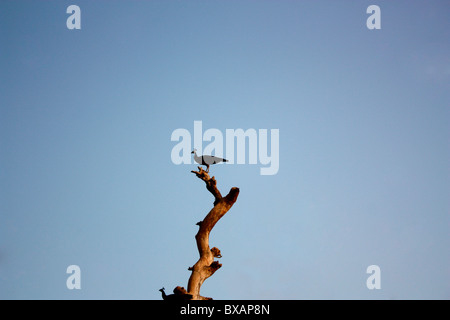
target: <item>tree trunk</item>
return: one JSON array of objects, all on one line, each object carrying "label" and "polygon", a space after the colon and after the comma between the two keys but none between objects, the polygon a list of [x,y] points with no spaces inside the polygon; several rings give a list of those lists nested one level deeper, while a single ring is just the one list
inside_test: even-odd
[{"label": "tree trunk", "polygon": [[236,201],[239,194],[239,189],[235,187],[232,188],[226,197],[222,197],[220,192],[216,186],[216,181],[214,177],[211,178],[207,172],[198,166],[199,171],[190,171],[205,182],[207,190],[211,192],[215,199],[213,208],[206,216],[203,221],[199,222],[199,230],[195,237],[200,257],[194,266],[189,268],[192,272],[188,282],[187,292],[192,295],[192,300],[205,300],[212,299],[200,296],[200,288],[204,281],[211,276],[222,266],[218,261],[214,261],[214,257],[221,258],[220,250],[214,246],[211,250],[209,244],[209,234],[215,225],[228,211]]}]

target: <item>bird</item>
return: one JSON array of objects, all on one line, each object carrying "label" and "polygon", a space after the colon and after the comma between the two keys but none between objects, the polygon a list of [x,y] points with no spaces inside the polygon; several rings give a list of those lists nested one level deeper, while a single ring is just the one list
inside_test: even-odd
[{"label": "bird", "polygon": [[163,300],[168,301],[180,301],[191,300],[193,296],[190,294],[188,294],[186,290],[182,287],[177,287],[173,290],[174,294],[166,295],[166,294],[164,290],[166,289],[164,287],[158,290],[162,293],[162,296]]},{"label": "bird", "polygon": [[177,300],[177,296],[176,298],[175,294],[166,295],[165,290],[164,292],[165,288],[164,287],[158,290],[162,293],[162,296],[163,300],[172,301],[173,301]]},{"label": "bird", "polygon": [[207,169],[206,171],[208,174],[209,170],[209,167],[210,165],[219,163],[224,162],[228,162],[228,160],[226,159],[214,156],[208,155],[197,156],[196,149],[195,149],[190,153],[193,154],[194,154],[194,161],[201,165],[205,165]]}]

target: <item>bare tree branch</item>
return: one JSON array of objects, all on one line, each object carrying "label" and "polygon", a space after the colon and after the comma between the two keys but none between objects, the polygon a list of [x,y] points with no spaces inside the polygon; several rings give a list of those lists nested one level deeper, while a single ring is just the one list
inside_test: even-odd
[{"label": "bare tree branch", "polygon": [[222,266],[218,261],[214,261],[215,257],[219,258],[222,257],[219,249],[215,247],[209,249],[209,234],[215,225],[228,211],[236,201],[239,194],[239,188],[232,187],[227,196],[222,197],[220,192],[217,188],[215,178],[209,176],[209,174],[200,167],[198,167],[199,171],[190,171],[205,182],[207,190],[215,197],[214,206],[206,216],[203,221],[197,223],[199,230],[195,237],[200,257],[194,266],[189,268],[192,273],[189,279],[187,292],[192,295],[192,300],[202,300],[211,299],[200,296],[200,288],[204,281],[211,276]]},{"label": "bare tree branch", "polygon": [[215,198],[214,205],[216,205],[216,203],[222,199],[222,196],[220,192],[217,188],[216,185],[216,181],[214,177],[210,178],[208,173],[205,171],[200,167],[198,167],[199,171],[191,171],[191,172],[196,174],[198,178],[199,178],[205,182],[207,190],[210,191]]}]

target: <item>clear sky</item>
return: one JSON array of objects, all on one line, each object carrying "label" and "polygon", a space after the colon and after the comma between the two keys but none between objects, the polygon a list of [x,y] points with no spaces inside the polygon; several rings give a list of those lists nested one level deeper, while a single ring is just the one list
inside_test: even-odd
[{"label": "clear sky", "polygon": [[[224,195],[234,186],[241,189],[238,201],[212,231],[210,244],[221,249],[223,267],[204,283],[200,294],[218,299],[450,299],[449,202],[450,2],[446,1],[247,1],[0,1],[0,299],[161,299],[158,289],[164,286],[169,293],[177,284],[186,287],[191,267],[198,259],[194,237],[198,223],[212,207],[213,197],[190,171],[196,166],[171,162],[172,132],[179,127],[193,132],[194,120],[202,121],[203,129],[280,129],[279,172],[275,175],[260,175],[260,164],[218,165],[210,169]],[[81,290],[66,289],[66,267],[75,264],[81,267]],[[73,3],[81,8],[81,30],[68,30],[66,8]],[[368,30],[366,8],[373,3],[381,8],[381,30]],[[381,268],[381,290],[366,288],[367,266],[375,264]]]}]

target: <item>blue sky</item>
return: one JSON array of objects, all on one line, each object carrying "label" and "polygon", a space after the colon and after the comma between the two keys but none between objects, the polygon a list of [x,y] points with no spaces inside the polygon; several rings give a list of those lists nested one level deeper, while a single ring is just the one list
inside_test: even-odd
[{"label": "blue sky", "polygon": [[[193,132],[194,120],[202,121],[204,129],[280,129],[280,168],[275,176],[260,176],[260,165],[219,165],[211,168],[223,195],[234,185],[242,190],[235,205],[212,231],[210,244],[221,249],[223,267],[203,284],[201,294],[218,299],[450,299],[449,194],[450,7],[447,1],[74,1],[0,1],[0,299],[160,299],[159,287],[170,291],[177,285],[186,286],[191,267],[198,259],[194,236],[199,222],[212,207],[212,196],[191,172],[195,165],[173,165],[171,133],[179,127]],[[366,289],[366,268],[373,263],[381,267],[381,290]],[[81,290],[66,289],[66,268],[73,264],[81,266]],[[81,30],[66,29],[67,7],[73,3],[81,7]],[[366,29],[367,9],[372,3],[381,7],[381,30]]]}]

